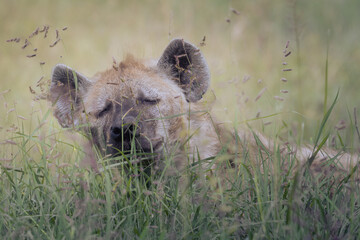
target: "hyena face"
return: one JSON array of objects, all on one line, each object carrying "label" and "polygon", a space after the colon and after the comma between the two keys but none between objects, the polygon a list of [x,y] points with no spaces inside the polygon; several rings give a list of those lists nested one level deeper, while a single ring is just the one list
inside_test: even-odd
[{"label": "hyena face", "polygon": [[186,113],[189,109],[190,102],[196,102],[200,99],[207,89],[210,77],[207,65],[200,51],[192,45],[180,39],[175,39],[168,46],[158,61],[153,63],[135,60],[133,57],[129,57],[118,65],[106,71],[97,74],[92,78],[88,78],[64,65],[56,65],[53,71],[50,92],[50,98],[55,108],[54,113],[62,127],[69,127],[76,126],[90,134],[93,141],[101,149],[106,149],[106,152],[115,155],[121,151],[125,152],[135,147],[139,151],[162,153],[164,147],[169,146],[180,140],[182,129],[186,129],[187,117]]}]

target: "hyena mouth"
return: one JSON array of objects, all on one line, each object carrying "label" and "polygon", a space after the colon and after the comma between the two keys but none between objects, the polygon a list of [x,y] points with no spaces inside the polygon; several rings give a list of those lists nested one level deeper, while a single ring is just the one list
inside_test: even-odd
[{"label": "hyena mouth", "polygon": [[131,126],[126,128],[122,128],[112,127],[110,131],[110,138],[107,145],[107,153],[115,156],[124,154],[139,153],[156,154],[162,151],[163,140],[160,138],[156,139],[152,138],[153,139],[149,138],[135,129],[139,126]]},{"label": "hyena mouth", "polygon": [[138,152],[147,153],[159,153],[162,147],[163,143],[162,141],[155,142],[151,142],[150,143],[148,139],[140,138],[135,138],[130,141],[118,142],[114,142],[110,141],[107,145],[107,153],[113,155],[113,156],[121,154],[126,154]]}]

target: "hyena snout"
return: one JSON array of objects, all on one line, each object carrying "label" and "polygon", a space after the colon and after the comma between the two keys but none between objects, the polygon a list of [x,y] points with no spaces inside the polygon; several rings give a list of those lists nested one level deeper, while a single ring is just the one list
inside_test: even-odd
[{"label": "hyena snout", "polygon": [[131,116],[127,116],[129,117],[125,117],[121,123],[114,123],[110,129],[110,136],[112,141],[118,143],[124,142],[125,143],[130,143],[133,137],[139,137],[141,133],[142,125],[140,122],[136,121],[136,118]]}]

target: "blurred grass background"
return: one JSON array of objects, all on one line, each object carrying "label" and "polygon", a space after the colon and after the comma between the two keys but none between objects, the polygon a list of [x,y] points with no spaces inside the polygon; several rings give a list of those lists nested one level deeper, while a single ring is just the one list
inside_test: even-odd
[{"label": "blurred grass background", "polygon": [[[325,66],[328,47],[328,107],[340,87],[340,99],[332,114],[330,128],[334,127],[340,120],[344,120],[348,125],[353,117],[353,108],[359,108],[360,98],[358,91],[360,84],[360,50],[359,46],[360,32],[360,2],[356,0],[339,1],[335,0],[269,1],[264,0],[244,1],[211,0],[207,1],[159,1],[101,1],[92,0],[86,1],[0,0],[0,80],[1,104],[0,125],[3,133],[13,124],[26,129],[36,127],[37,121],[28,120],[40,118],[51,106],[45,101],[34,101],[35,95],[30,92],[29,87],[40,93],[37,83],[40,78],[49,79],[52,67],[58,63],[64,63],[90,77],[98,71],[111,67],[114,58],[119,62],[128,52],[139,58],[158,58],[171,39],[181,37],[199,46],[205,55],[211,70],[212,78],[211,89],[205,98],[210,101],[217,99],[213,111],[221,121],[234,121],[241,122],[254,118],[281,113],[273,117],[252,121],[276,133],[284,126],[291,132],[295,139],[310,139],[318,127],[324,111],[325,77]],[[36,28],[45,25],[50,26],[48,37],[44,39],[42,33],[28,40],[32,43],[23,50],[24,41]],[[285,58],[283,51],[287,41],[290,41],[289,50],[293,53]],[[53,47],[49,47],[56,39],[56,29],[59,30],[60,43]],[[255,101],[256,97],[263,88],[267,88],[260,99]],[[5,41],[16,37],[22,38],[19,43]],[[339,133],[346,136],[346,131],[354,131],[347,128]],[[354,139],[345,138],[347,143],[354,144]],[[37,56],[30,58],[26,56],[33,54],[35,47]],[[283,72],[283,68],[292,68],[291,72]],[[284,101],[275,100],[274,96],[282,97]],[[283,83],[280,78],[286,78],[289,82]],[[205,44],[200,44],[206,35]],[[285,60],[289,65],[281,65]],[[287,89],[287,94],[279,92]]]}]

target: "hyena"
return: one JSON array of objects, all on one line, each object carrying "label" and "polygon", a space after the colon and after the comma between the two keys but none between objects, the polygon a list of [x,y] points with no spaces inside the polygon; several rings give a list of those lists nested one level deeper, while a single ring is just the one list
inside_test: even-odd
[{"label": "hyena", "polygon": [[[241,141],[247,143],[246,150],[250,155],[256,153],[258,148],[257,141],[261,141],[266,148],[273,150],[274,144],[261,135],[248,131],[235,134],[213,120],[209,112],[204,110],[204,105],[201,100],[210,83],[210,74],[208,66],[203,55],[197,47],[181,39],[174,39],[167,46],[159,60],[155,61],[138,60],[131,56],[106,71],[98,73],[92,78],[87,77],[62,64],[56,65],[53,70],[50,91],[50,99],[54,106],[54,114],[63,128],[76,127],[87,133],[94,144],[105,154],[115,155],[136,149],[146,153],[152,153],[159,162],[165,154],[171,154],[175,156],[177,167],[184,167],[187,163],[187,159],[195,157],[202,159],[210,158],[217,155],[224,146],[234,146],[237,138]],[[288,144],[283,154],[295,154],[300,163],[304,163],[310,158],[314,160],[312,165],[317,172],[321,163],[337,154],[331,150],[318,152],[314,157],[311,147],[304,147],[296,150]],[[346,154],[340,156],[342,168],[348,170],[357,163],[357,157]],[[229,156],[244,148],[244,144],[237,144],[243,147],[228,147]]]}]

